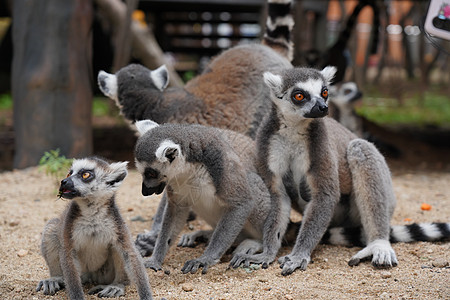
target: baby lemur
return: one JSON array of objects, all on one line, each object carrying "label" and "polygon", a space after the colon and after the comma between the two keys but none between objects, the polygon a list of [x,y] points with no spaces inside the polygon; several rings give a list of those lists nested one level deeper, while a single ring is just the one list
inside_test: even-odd
[{"label": "baby lemur", "polygon": [[37,287],[37,291],[43,289],[44,294],[51,295],[65,287],[70,299],[84,299],[82,283],[93,283],[98,284],[90,290],[89,294],[97,294],[101,297],[116,297],[124,295],[125,286],[129,282],[128,278],[136,284],[140,299],[152,299],[152,295],[147,274],[140,255],[134,246],[128,229],[115,203],[115,193],[127,175],[127,162],[109,163],[96,157],[75,160],[66,178],[61,181],[59,197],[71,200],[61,217],[50,220],[45,227],[42,239],[41,250],[50,271],[50,278],[40,281]]},{"label": "baby lemur", "polygon": [[270,210],[270,195],[262,179],[257,175],[254,163],[255,157],[255,142],[247,136],[231,131],[197,125],[166,124],[162,125],[148,120],[135,122],[140,135],[135,148],[136,167],[142,175],[142,192],[144,196],[161,193],[165,188],[162,203],[166,203],[161,227],[152,256],[145,261],[145,266],[157,270],[161,269],[164,258],[170,246],[172,246],[181,231],[191,209],[213,227],[212,231],[202,231],[183,236],[179,245],[184,246],[193,246],[197,238],[202,237],[209,239],[209,243],[204,253],[198,258],[187,261],[182,269],[183,273],[194,273],[201,267],[204,274],[210,266],[216,264],[225,252],[235,242],[240,243],[234,253],[255,253],[261,250],[264,222]]},{"label": "baby lemur", "polygon": [[[349,266],[358,265],[361,260],[372,257],[372,264],[377,267],[388,267],[397,266],[398,262],[389,240],[391,218],[396,202],[392,185],[390,172],[384,158],[372,144],[356,136],[336,121],[327,117],[328,86],[336,71],[335,67],[327,67],[320,71],[308,68],[297,68],[287,69],[280,74],[264,73],[264,81],[271,89],[272,111],[264,120],[257,135],[258,171],[269,188],[271,196],[272,208],[265,224],[263,247],[263,253],[253,255],[237,254],[233,257],[231,264],[235,267],[243,263],[261,263],[266,266],[275,259],[288,223],[291,206],[303,214],[302,223],[295,244],[290,254],[279,259],[283,275],[289,275],[297,269],[305,270],[310,260],[311,253],[324,235],[328,227],[352,227],[361,228],[363,240],[365,247],[350,259]],[[448,231],[448,224],[435,225],[431,224],[423,227],[425,235],[438,236]]]}]

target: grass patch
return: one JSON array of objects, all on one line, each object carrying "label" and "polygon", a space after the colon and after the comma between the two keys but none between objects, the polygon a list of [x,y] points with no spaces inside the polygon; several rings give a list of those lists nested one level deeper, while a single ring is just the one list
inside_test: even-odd
[{"label": "grass patch", "polygon": [[403,125],[423,127],[427,126],[450,127],[450,102],[449,97],[435,92],[426,92],[422,102],[419,95],[404,100],[404,105],[399,106],[397,101],[392,98],[386,98],[380,95],[369,95],[364,98],[363,105],[357,109],[358,114],[362,115],[369,120],[382,125]]},{"label": "grass patch", "polygon": [[92,104],[92,110],[93,116],[107,116],[111,115],[109,103],[110,99],[99,97],[94,97]]},{"label": "grass patch", "polygon": [[[92,111],[94,116],[107,116],[111,115],[109,102],[110,100],[106,98],[98,97],[94,97],[92,105]],[[12,98],[10,94],[4,94],[0,95],[0,110],[9,110],[13,109],[13,102]]]},{"label": "grass patch", "polygon": [[4,94],[0,95],[0,110],[9,110],[13,108],[13,103],[12,98],[10,94]]}]

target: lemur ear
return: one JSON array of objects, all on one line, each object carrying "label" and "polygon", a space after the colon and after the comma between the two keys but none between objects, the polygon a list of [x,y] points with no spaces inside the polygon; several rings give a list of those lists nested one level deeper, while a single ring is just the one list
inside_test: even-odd
[{"label": "lemur ear", "polygon": [[169,82],[169,76],[167,68],[165,65],[163,65],[157,69],[150,72],[150,76],[155,86],[161,91],[163,91],[167,86]]},{"label": "lemur ear", "polygon": [[175,143],[170,140],[166,140],[162,142],[158,148],[155,153],[156,158],[161,162],[168,162],[172,163],[177,157],[181,155],[181,146]]},{"label": "lemur ear", "polygon": [[265,83],[276,96],[280,96],[283,82],[282,79],[283,78],[279,75],[272,74],[271,72],[265,72],[263,75]]},{"label": "lemur ear", "polygon": [[326,81],[330,84],[334,77],[337,71],[337,68],[333,66],[327,66],[321,71],[320,72],[324,77]]},{"label": "lemur ear", "polygon": [[118,90],[117,78],[115,74],[110,74],[104,71],[100,71],[97,78],[98,80],[98,85],[103,94],[108,97],[115,100],[118,100],[118,94],[117,96]]},{"label": "lemur ear", "polygon": [[110,164],[111,174],[108,175],[108,177],[107,184],[113,186],[117,187],[121,185],[123,181],[126,177],[128,173],[127,168],[127,166],[128,162],[116,162],[118,163],[114,163]]},{"label": "lemur ear", "polygon": [[145,134],[148,131],[154,128],[159,126],[159,124],[153,121],[149,120],[142,120],[136,122],[135,125],[138,131],[141,136]]}]

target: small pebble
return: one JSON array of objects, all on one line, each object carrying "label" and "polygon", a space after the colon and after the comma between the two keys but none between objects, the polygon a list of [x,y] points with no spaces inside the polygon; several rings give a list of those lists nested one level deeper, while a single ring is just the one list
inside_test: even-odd
[{"label": "small pebble", "polygon": [[134,210],[134,208],[130,207],[126,209],[128,210],[126,211],[130,212]]},{"label": "small pebble", "polygon": [[380,271],[381,278],[386,279],[391,277],[392,276],[391,272],[387,271],[382,271],[381,273]]},{"label": "small pebble", "polygon": [[131,220],[132,221],[146,222],[147,220],[142,217],[143,216],[137,215],[139,216],[132,217]]},{"label": "small pebble", "polygon": [[287,294],[286,296],[285,294],[285,299],[289,300],[293,300],[294,299],[292,295]]},{"label": "small pebble", "polygon": [[186,292],[190,292],[193,291],[194,287],[193,289],[193,285],[189,283],[186,283],[182,285],[182,290]]},{"label": "small pebble", "polygon": [[19,225],[20,221],[16,220],[12,220],[14,221],[9,222],[9,226],[13,227]]},{"label": "small pebble", "polygon": [[166,270],[168,269],[164,270],[164,274],[166,275],[170,275],[170,270]]},{"label": "small pebble", "polygon": [[432,264],[433,266],[439,268],[443,268],[448,266],[449,264],[450,263],[446,260],[442,258],[438,258],[436,259],[432,262]]},{"label": "small pebble", "polygon": [[22,249],[20,249],[17,253],[17,254],[19,257],[23,257],[27,255],[28,255],[28,250]]},{"label": "small pebble", "polygon": [[264,283],[269,281],[268,280],[268,279],[264,277],[260,278],[259,277],[259,281]]}]

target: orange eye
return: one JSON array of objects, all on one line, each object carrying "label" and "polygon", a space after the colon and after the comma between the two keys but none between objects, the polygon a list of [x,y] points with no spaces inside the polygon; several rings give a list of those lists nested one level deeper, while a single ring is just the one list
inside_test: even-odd
[{"label": "orange eye", "polygon": [[323,98],[327,98],[328,96],[328,90],[326,89],[325,88],[322,92],[322,96]]},{"label": "orange eye", "polygon": [[67,178],[71,176],[71,173],[68,173],[66,177]]},{"label": "orange eye", "polygon": [[85,179],[89,178],[91,176],[90,173],[86,172],[82,174],[82,178]]},{"label": "orange eye", "polygon": [[304,93],[297,93],[294,95],[294,99],[298,101],[301,101],[306,97],[302,94]]}]

